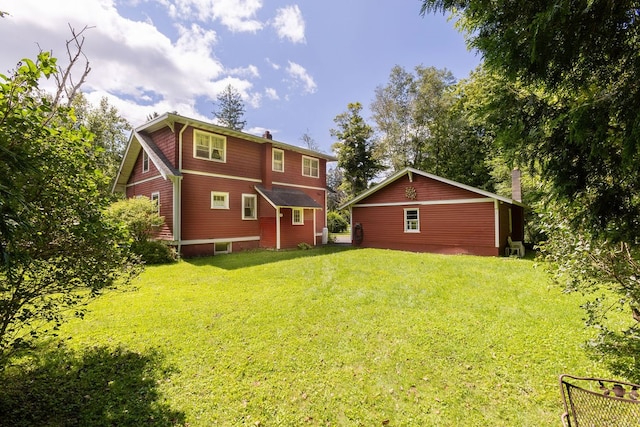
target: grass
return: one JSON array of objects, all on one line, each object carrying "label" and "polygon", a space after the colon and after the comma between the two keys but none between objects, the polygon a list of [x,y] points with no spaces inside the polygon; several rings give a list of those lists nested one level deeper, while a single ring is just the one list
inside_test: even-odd
[{"label": "grass", "polygon": [[[92,419],[91,425],[296,426],[414,426],[537,426],[557,424],[562,411],[557,376],[564,372],[585,375],[607,374],[586,357],[580,347],[585,340],[579,297],[565,295],[548,282],[544,272],[529,260],[419,254],[382,250],[327,247],[306,251],[254,252],[183,261],[176,265],[151,267],[134,283],[138,289],[112,293],[93,303],[85,320],[72,322],[61,330],[61,337],[71,337],[61,349],[45,351],[36,371],[46,378],[37,384],[55,383],[55,390],[72,389],[84,377],[76,372],[90,372],[96,389],[80,392],[102,397],[101,411],[78,415],[49,403],[50,418],[43,425],[86,424],[73,417]],[[11,423],[25,420],[17,404],[33,400],[20,370],[8,370],[3,380],[9,386],[0,392],[0,412],[12,413]],[[85,395],[71,397],[68,407],[78,408]],[[62,365],[69,373],[59,378]],[[30,413],[47,412],[32,407]]]}]

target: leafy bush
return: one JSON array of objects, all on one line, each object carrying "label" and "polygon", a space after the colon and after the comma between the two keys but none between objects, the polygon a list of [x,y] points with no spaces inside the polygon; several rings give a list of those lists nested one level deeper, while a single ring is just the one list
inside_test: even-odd
[{"label": "leafy bush", "polygon": [[335,211],[329,211],[327,217],[327,223],[329,232],[334,233],[341,233],[346,231],[349,225],[347,220],[339,213]]},{"label": "leafy bush", "polygon": [[156,204],[146,197],[138,197],[136,198],[126,199],[115,202],[108,209],[106,213],[108,217],[124,225],[132,239],[137,242],[143,242],[148,240],[152,237],[155,230],[164,223],[164,218],[158,214]]},{"label": "leafy bush", "polygon": [[155,240],[134,242],[131,247],[132,251],[136,254],[139,255],[144,263],[149,265],[154,264],[165,264],[174,262],[177,258],[176,252],[166,244],[164,242]]}]

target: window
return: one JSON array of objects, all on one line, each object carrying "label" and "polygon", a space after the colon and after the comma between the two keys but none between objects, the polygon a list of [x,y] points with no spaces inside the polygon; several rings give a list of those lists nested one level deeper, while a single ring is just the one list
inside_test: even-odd
[{"label": "window", "polygon": [[229,193],[212,191],[211,194],[211,209],[229,209],[229,202],[228,204],[229,197]]},{"label": "window", "polygon": [[142,158],[142,172],[144,173],[149,171],[149,157],[147,153],[143,149]]},{"label": "window", "polygon": [[220,254],[231,253],[231,243],[229,242],[218,242],[214,243],[214,255],[216,254]]},{"label": "window", "polygon": [[160,214],[160,193],[158,192],[153,192],[151,195],[151,199],[152,203],[154,203],[157,210],[157,213]]},{"label": "window", "polygon": [[242,217],[243,220],[253,220],[257,219],[257,196],[252,194],[242,194],[242,202],[243,206]]},{"label": "window", "polygon": [[194,130],[194,157],[204,159],[222,162],[226,162],[226,137],[219,135]]},{"label": "window", "polygon": [[317,178],[319,177],[319,160],[314,158],[303,156],[302,159],[302,175]]},{"label": "window", "polygon": [[419,209],[404,209],[404,231],[408,233],[419,233],[420,231],[419,213]]},{"label": "window", "polygon": [[292,224],[295,225],[304,225],[304,212],[302,208],[293,208],[292,211]]},{"label": "window", "polygon": [[274,148],[272,151],[272,169],[273,171],[284,172],[284,151],[279,149]]}]

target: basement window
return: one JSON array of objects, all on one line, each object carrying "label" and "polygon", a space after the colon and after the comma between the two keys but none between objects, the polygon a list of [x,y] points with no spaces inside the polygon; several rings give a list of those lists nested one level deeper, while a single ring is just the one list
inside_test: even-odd
[{"label": "basement window", "polygon": [[218,242],[214,243],[214,255],[217,254],[224,254],[231,253],[231,243],[229,242]]}]

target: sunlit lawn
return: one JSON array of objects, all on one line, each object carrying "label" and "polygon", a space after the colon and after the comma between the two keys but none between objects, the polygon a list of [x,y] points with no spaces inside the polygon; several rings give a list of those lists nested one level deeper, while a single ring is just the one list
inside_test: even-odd
[{"label": "sunlit lawn", "polygon": [[[580,347],[585,339],[579,297],[565,295],[547,280],[544,271],[529,260],[419,254],[381,250],[328,247],[306,251],[241,253],[180,262],[176,265],[151,267],[135,282],[136,291],[112,293],[93,303],[85,320],[73,322],[61,330],[72,355],[60,356],[49,367],[50,374],[63,366],[62,356],[81,364],[83,355],[94,351],[105,357],[99,366],[116,365],[109,370],[96,369],[91,380],[97,383],[95,397],[78,396],[76,400],[106,399],[111,411],[92,416],[94,425],[185,424],[192,426],[299,426],[536,426],[557,425],[562,411],[557,376],[564,372],[585,375],[603,374],[602,369],[586,358]],[[122,354],[147,363],[131,374],[127,371]],[[134,409],[127,399],[140,400],[131,386],[145,390],[145,400]],[[60,419],[73,417],[72,412],[51,410]],[[126,375],[138,377],[136,384],[127,387]],[[19,402],[20,386],[8,394]],[[109,398],[118,384],[122,398]]]}]

